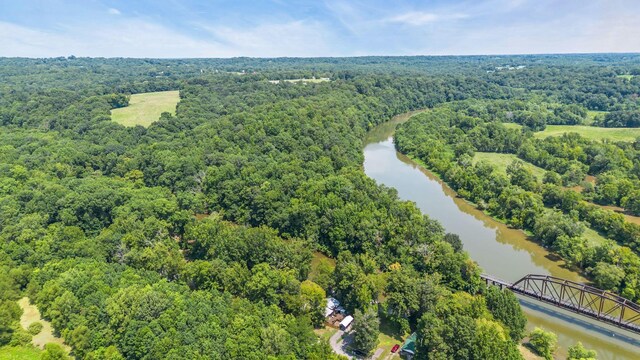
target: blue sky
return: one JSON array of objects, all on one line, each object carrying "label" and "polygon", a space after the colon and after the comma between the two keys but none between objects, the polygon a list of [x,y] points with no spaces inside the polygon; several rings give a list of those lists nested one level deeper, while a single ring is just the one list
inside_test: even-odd
[{"label": "blue sky", "polygon": [[53,56],[156,57],[248,57],[313,56],[496,54],[602,52],[640,52],[640,0],[385,0],[376,1],[354,0],[272,0],[236,1],[216,0],[203,1],[187,0],[0,0],[0,56],[49,57]]}]

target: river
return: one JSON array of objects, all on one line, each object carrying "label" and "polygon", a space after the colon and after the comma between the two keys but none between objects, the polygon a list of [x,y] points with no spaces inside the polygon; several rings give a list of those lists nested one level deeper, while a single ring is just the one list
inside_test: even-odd
[{"label": "river", "polygon": [[[364,172],[376,182],[396,189],[401,199],[415,202],[420,210],[431,218],[439,221],[447,232],[458,234],[471,258],[481,266],[484,272],[508,281],[515,281],[527,274],[547,274],[579,282],[586,281],[581,275],[564,267],[565,263],[531,240],[520,230],[512,229],[488,216],[457,196],[455,192],[431,173],[394,149],[393,136],[397,125],[409,119],[410,113],[397,116],[390,121],[376,127],[369,132],[365,141],[364,154]],[[640,339],[637,335],[593,321],[587,318],[522,298],[521,303],[528,320],[528,330],[537,326],[557,333],[559,349],[556,353],[557,358],[566,358],[566,349],[580,340],[586,347],[598,351],[598,359],[605,360],[640,359]]]}]

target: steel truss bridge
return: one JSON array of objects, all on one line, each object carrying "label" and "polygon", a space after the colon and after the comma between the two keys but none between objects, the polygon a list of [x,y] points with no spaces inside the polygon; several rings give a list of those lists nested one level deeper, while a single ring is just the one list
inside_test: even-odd
[{"label": "steel truss bridge", "polygon": [[567,310],[640,334],[640,305],[607,291],[583,284],[551,276],[530,274],[513,283],[502,280],[489,275],[484,274],[480,277],[489,285],[497,286],[503,289],[508,289],[513,292]]}]

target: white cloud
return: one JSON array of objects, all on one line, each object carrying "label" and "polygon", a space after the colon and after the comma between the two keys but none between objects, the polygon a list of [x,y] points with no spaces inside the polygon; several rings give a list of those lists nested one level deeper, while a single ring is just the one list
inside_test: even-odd
[{"label": "white cloud", "polygon": [[108,10],[108,14],[111,15],[120,15],[121,13],[118,9],[114,8],[109,8]]},{"label": "white cloud", "polygon": [[296,56],[305,57],[316,56],[345,55],[334,50],[340,47],[338,41],[329,41],[332,32],[324,28],[320,23],[297,21],[279,24],[265,24],[253,27],[236,28],[228,27],[207,27],[206,29],[212,36],[208,38],[197,38],[155,23],[138,19],[119,19],[98,26],[76,25],[68,25],[56,31],[46,31],[0,21],[0,56],[45,57],[66,56],[70,55],[100,57],[147,57],[168,58],[191,57],[234,57],[238,56],[271,57]]},{"label": "white cloud", "polygon": [[73,55],[80,56],[109,57],[228,57],[237,55],[219,44],[197,40],[181,34],[159,25],[138,20],[129,20],[92,28],[69,26],[61,32],[53,32],[34,29],[0,21],[0,56],[49,57]]},{"label": "white cloud", "polygon": [[331,32],[318,22],[294,21],[291,22],[259,25],[254,27],[241,29],[223,26],[211,26],[201,25],[201,27],[209,32],[219,41],[228,46],[230,51],[247,56],[280,57],[289,56],[300,56],[304,57],[317,56],[337,55],[333,47],[339,44],[330,42]]},{"label": "white cloud", "polygon": [[440,21],[451,20],[463,19],[468,17],[468,15],[459,13],[449,14],[439,14],[427,12],[416,11],[412,11],[384,19],[384,22],[395,23],[399,23],[408,25],[413,26],[420,26]]}]

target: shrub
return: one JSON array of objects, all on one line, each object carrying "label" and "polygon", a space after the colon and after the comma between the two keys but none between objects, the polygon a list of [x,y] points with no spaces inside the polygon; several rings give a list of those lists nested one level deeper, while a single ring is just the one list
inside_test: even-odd
[{"label": "shrub", "polygon": [[43,327],[42,323],[38,322],[32,322],[28,327],[28,332],[33,335],[36,335],[40,333]]}]

